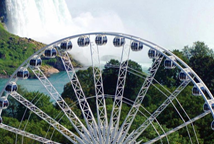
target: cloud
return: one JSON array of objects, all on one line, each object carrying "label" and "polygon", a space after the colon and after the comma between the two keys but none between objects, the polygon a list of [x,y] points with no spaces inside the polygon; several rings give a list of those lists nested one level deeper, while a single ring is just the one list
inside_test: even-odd
[{"label": "cloud", "polygon": [[83,12],[76,17],[72,17],[69,23],[68,23],[61,25],[53,24],[53,27],[49,27],[42,31],[40,35],[34,35],[35,37],[34,36],[35,39],[46,43],[50,43],[59,39],[77,34],[83,33],[96,32],[126,32],[125,28],[121,19],[116,13],[111,12],[101,13],[98,15],[94,16],[92,13],[88,12]]},{"label": "cloud", "polygon": [[[214,26],[213,28],[214,21],[213,17],[214,17],[214,0],[200,1],[191,0],[187,1],[173,1],[169,0],[163,1],[150,1],[146,0],[124,1],[117,1],[111,0],[105,1],[93,0],[93,2],[88,0],[81,0],[77,1],[71,0],[66,0],[68,8],[73,16],[78,17],[81,13],[86,12],[90,12],[94,16],[99,15],[99,13],[107,13],[110,11],[115,13],[122,22],[125,30],[123,32],[138,36],[149,40],[155,43],[165,47],[170,50],[175,49],[182,49],[186,45],[192,45],[196,41],[203,41],[212,48],[214,48],[214,43],[213,39],[214,35]],[[102,16],[105,18],[106,15]]]},{"label": "cloud", "polygon": [[81,13],[78,17],[74,17],[72,20],[75,25],[76,26],[80,28],[78,29],[82,32],[97,31],[119,31],[124,32],[126,31],[124,27],[123,23],[121,19],[116,13],[110,12],[100,13],[99,15],[95,16],[91,13],[89,12],[83,12],[85,13]]},{"label": "cloud", "polygon": [[[209,0],[205,2],[203,1],[197,1],[192,0],[186,1],[172,1],[168,0],[164,1],[155,1],[137,0],[133,2],[131,1],[116,1],[110,0],[106,1],[92,0],[94,1],[84,0],[75,1],[69,0],[62,1],[60,0],[56,0],[54,5],[49,5],[48,3],[44,3],[46,7],[38,7],[43,13],[39,16],[34,16],[37,12],[34,4],[34,9],[27,7],[25,9],[31,12],[18,11],[19,16],[14,15],[20,20],[15,25],[19,28],[20,32],[30,33],[30,35],[23,35],[46,43],[50,43],[59,39],[76,34],[101,31],[126,33],[147,39],[170,50],[177,49],[181,49],[186,45],[191,45],[196,41],[204,41],[209,47],[214,48],[214,43],[213,39],[214,35],[214,26],[213,28],[214,20],[214,9],[213,7],[214,1]],[[90,52],[82,52],[83,50],[77,50],[75,54],[85,54],[80,59],[86,63],[90,60]],[[104,49],[106,55],[114,55],[117,51],[116,49],[106,50]],[[142,56],[135,53],[132,57],[137,59],[141,58],[141,61],[146,60],[141,57],[145,57],[146,53]],[[27,1],[32,4],[38,2],[35,0]],[[25,22],[20,22],[25,19]],[[23,0],[18,2],[24,2]],[[25,6],[24,4],[20,6]]]}]

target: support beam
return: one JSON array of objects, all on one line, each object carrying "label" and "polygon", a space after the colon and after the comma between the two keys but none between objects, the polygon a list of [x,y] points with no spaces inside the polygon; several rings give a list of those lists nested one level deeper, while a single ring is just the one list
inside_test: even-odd
[{"label": "support beam", "polygon": [[52,126],[63,135],[69,140],[73,143],[77,143],[77,141],[82,144],[84,143],[79,137],[69,130],[56,121],[33,104],[29,101],[23,97],[23,96],[16,92],[14,92],[9,95],[11,96],[15,99],[20,103],[30,110],[32,112],[48,123],[48,124]]},{"label": "support beam", "polygon": [[42,143],[49,144],[60,144],[60,143],[52,141],[53,140],[49,140],[45,138],[39,136],[25,131],[19,130],[21,129],[14,128],[14,127],[3,124],[0,124],[0,128],[1,128],[8,131],[15,133],[19,135],[21,135],[25,137],[27,137],[34,140],[38,141]]},{"label": "support beam", "polygon": [[[211,112],[209,111],[207,112],[205,112],[188,121],[184,123],[179,126],[178,126],[175,128],[169,131],[162,135],[160,135],[160,136],[145,143],[143,144],[150,144],[155,142],[169,135],[170,134],[175,133],[173,132],[177,131],[182,128],[196,121],[197,120],[201,119],[202,118]],[[137,144],[139,144],[138,142]]]},{"label": "support beam", "polygon": [[124,140],[127,135],[130,128],[140,107],[143,100],[146,95],[147,92],[150,86],[151,85],[157,71],[163,59],[163,56],[161,55],[156,59],[155,60],[150,70],[150,74],[146,77],[144,82],[136,98],[134,103],[122,125],[114,141],[115,144],[117,142],[120,143]]},{"label": "support beam", "polygon": [[77,76],[74,68],[72,64],[68,53],[67,52],[67,51],[62,50],[59,48],[58,47],[58,51],[63,64],[69,78],[70,82],[72,86],[76,96],[79,103],[80,108],[85,121],[91,136],[93,143],[99,143],[98,132],[98,127],[95,119],[91,109],[86,98],[80,83]]},{"label": "support beam", "polygon": [[[106,104],[105,100],[103,84],[102,75],[102,71],[100,66],[100,62],[99,51],[98,46],[95,46],[95,44],[91,42],[90,44],[91,54],[92,63],[93,73],[94,81],[95,91],[96,99],[97,115],[98,123],[99,135],[100,143],[105,143],[106,139],[105,138],[107,133],[108,123],[107,113],[106,108]],[[97,68],[96,66],[97,64]]]},{"label": "support beam", "polygon": [[31,67],[31,71],[32,70],[34,74],[46,89],[49,93],[50,95],[55,101],[64,113],[67,118],[68,118],[72,125],[85,142],[88,142],[90,135],[89,133],[78,117],[76,115],[71,109],[58,92],[52,84],[45,75],[40,69],[40,68]]},{"label": "support beam", "polygon": [[179,87],[169,96],[168,97],[155,112],[140,126],[133,134],[134,135],[129,135],[125,141],[126,142],[131,141],[135,141],[145,130],[157,117],[172,101],[176,98],[179,94],[190,82],[190,80],[186,80],[188,81],[183,81]]},{"label": "support beam", "polygon": [[122,106],[122,102],[124,91],[126,79],[127,70],[129,59],[130,49],[130,45],[124,45],[122,51],[120,66],[118,74],[118,77],[116,89],[114,101],[111,114],[109,127],[108,132],[107,144],[109,140],[112,143],[118,131],[119,123],[121,112]]}]

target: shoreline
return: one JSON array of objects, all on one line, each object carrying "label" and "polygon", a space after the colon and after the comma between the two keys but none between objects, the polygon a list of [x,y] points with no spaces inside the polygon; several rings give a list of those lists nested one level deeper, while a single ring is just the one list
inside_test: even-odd
[{"label": "shoreline", "polygon": [[0,79],[7,79],[11,77],[7,75],[4,75],[0,74]]},{"label": "shoreline", "polygon": [[[58,71],[56,72],[57,71],[53,72],[48,71],[44,72],[47,77],[51,77],[51,75],[57,74],[57,73],[65,71],[65,70],[62,71],[61,69],[61,71],[55,68],[53,69]],[[7,75],[0,74],[0,79],[9,79],[10,77],[11,76]],[[85,66],[83,67],[79,67],[73,68],[77,71],[80,70],[84,70],[88,68],[89,67]],[[34,77],[29,77],[29,79],[34,79]],[[52,69],[51,67],[50,69]]]}]

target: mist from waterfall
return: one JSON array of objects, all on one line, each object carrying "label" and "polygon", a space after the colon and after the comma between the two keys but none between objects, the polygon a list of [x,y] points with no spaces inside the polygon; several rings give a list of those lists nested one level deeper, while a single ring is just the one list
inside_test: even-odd
[{"label": "mist from waterfall", "polygon": [[27,37],[35,39],[44,42],[49,42],[57,39],[63,36],[64,37],[68,31],[66,28],[71,27],[72,23],[71,15],[70,14],[65,1],[63,0],[10,0],[6,0],[7,18],[8,19],[7,24],[8,31],[14,34],[18,35],[22,37]]},{"label": "mist from waterfall", "polygon": [[83,11],[77,16],[73,18],[70,13],[65,0],[6,0],[7,20],[6,24],[9,32],[24,37],[32,38],[39,41],[46,43],[50,43],[56,40],[69,36],[76,34],[89,32],[100,31],[120,31],[125,32],[124,26],[122,21],[119,16],[115,13],[110,11],[110,12],[106,11],[101,13],[96,14],[96,16],[91,13],[87,11]]},{"label": "mist from waterfall", "polygon": [[[89,12],[83,12],[73,18],[70,13],[67,7],[67,3],[63,0],[6,0],[7,19],[7,23],[6,23],[8,31],[19,36],[24,37],[31,38],[38,41],[48,44],[65,37],[77,34],[98,31],[113,31],[117,32],[120,31],[126,34],[126,30],[120,17],[116,13],[107,11],[99,13],[95,15]],[[107,45],[108,49],[103,49],[104,53],[101,55],[101,61],[103,64],[112,58],[119,60],[121,55],[121,51],[112,47]],[[82,64],[87,65],[90,63],[90,52],[86,49],[72,49],[73,57],[81,62]],[[142,56],[138,56],[138,58],[142,59]],[[136,58],[136,54],[132,57]],[[110,38],[108,41],[112,41]]]}]

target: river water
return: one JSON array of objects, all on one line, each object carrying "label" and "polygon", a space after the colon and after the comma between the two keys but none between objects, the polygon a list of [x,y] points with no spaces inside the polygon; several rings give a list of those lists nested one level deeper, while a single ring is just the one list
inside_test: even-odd
[{"label": "river water", "polygon": [[[51,75],[51,78],[50,76],[49,80],[56,89],[60,94],[63,92],[64,85],[69,82],[69,79],[66,72],[65,71],[61,71],[63,72],[60,72],[56,74]],[[29,91],[38,91],[42,92],[46,94],[48,94],[48,93],[41,83],[38,79],[27,79],[25,80],[19,80],[18,79],[17,84],[22,86],[22,87],[27,89]],[[0,89],[1,91],[6,83],[7,83],[8,79],[0,79]]]},{"label": "river water", "polygon": [[[56,74],[53,74],[48,78],[49,80],[56,89],[60,94],[63,92],[64,85],[69,82],[69,79],[67,75],[66,71],[62,71]],[[46,89],[45,88],[38,79],[26,79],[24,80],[19,80],[18,79],[17,84],[22,86],[24,88],[29,91],[39,91],[45,94],[49,95]],[[0,79],[0,91],[2,90],[9,79]],[[143,68],[143,71],[147,73],[147,69],[145,68]],[[81,69],[85,69],[87,68],[83,68]]]}]

